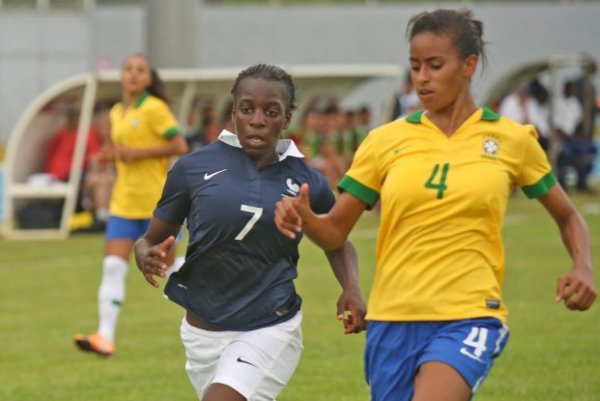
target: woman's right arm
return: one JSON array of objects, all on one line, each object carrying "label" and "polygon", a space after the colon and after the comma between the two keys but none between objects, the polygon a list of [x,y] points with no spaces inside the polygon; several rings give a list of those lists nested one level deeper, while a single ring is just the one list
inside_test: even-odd
[{"label": "woman's right arm", "polygon": [[326,214],[315,214],[310,208],[308,184],[303,184],[298,197],[284,197],[276,204],[275,219],[275,224],[284,235],[293,239],[296,237],[296,233],[303,232],[314,242],[326,251],[332,251],[342,247],[350,232],[367,205],[353,196],[345,192],[341,194],[331,210]]}]

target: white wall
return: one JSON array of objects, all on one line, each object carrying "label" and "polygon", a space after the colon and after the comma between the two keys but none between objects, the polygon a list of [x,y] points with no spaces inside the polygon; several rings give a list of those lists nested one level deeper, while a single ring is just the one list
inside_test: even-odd
[{"label": "white wall", "polygon": [[[199,47],[193,67],[245,66],[258,62],[284,64],[378,63],[407,65],[406,25],[411,15],[434,7],[425,5],[371,6],[356,5],[335,7],[326,6],[264,7],[227,7],[207,6],[198,14]],[[100,59],[117,68],[126,55],[135,51],[145,51],[145,10],[136,6],[98,7],[88,12],[0,12],[0,46],[0,142],[6,142],[20,114],[36,95],[56,81],[78,73],[96,69]],[[480,98],[494,81],[519,64],[544,57],[572,54],[587,51],[600,60],[600,2],[585,2],[562,5],[558,3],[499,3],[477,4],[472,7],[477,17],[484,21],[489,49],[489,64],[482,78],[478,78],[472,86]],[[453,5],[444,3],[445,8]]]}]

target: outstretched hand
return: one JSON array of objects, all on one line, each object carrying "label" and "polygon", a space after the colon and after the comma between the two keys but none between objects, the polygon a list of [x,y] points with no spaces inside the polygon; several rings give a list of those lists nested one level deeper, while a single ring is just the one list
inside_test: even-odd
[{"label": "outstretched hand", "polygon": [[275,224],[282,234],[292,239],[296,239],[296,234],[302,232],[302,225],[304,221],[312,212],[310,207],[309,192],[309,184],[302,184],[298,197],[290,197],[284,196],[281,200],[276,203],[275,216]]},{"label": "outstretched hand", "polygon": [[366,329],[367,324],[365,319],[366,311],[366,306],[359,292],[357,291],[344,291],[339,298],[337,304],[337,319],[343,323],[344,330],[344,334],[358,333]]},{"label": "outstretched hand", "polygon": [[559,302],[563,302],[568,309],[573,310],[586,310],[590,308],[594,302],[597,295],[594,282],[593,270],[586,267],[584,268],[574,268],[559,278],[557,282],[556,299]]},{"label": "outstretched hand", "polygon": [[141,255],[139,267],[146,280],[154,287],[158,288],[159,284],[156,280],[154,276],[166,277],[169,266],[165,263],[167,254],[176,241],[174,236],[170,236],[161,243],[146,249],[145,253]]},{"label": "outstretched hand", "polygon": [[115,152],[119,159],[123,162],[127,163],[135,161],[139,159],[138,153],[138,149],[137,149],[130,147],[123,146],[120,146],[116,147]]}]

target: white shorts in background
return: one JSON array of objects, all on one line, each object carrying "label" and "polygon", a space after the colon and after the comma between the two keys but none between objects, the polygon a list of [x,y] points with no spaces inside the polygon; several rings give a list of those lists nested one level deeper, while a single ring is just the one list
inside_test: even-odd
[{"label": "white shorts in background", "polygon": [[200,399],[211,383],[219,383],[227,385],[241,394],[249,401],[273,401],[289,381],[298,364],[303,346],[301,328],[302,314],[300,310],[292,319],[272,326],[250,331],[208,331],[191,326],[184,317],[181,324],[180,333],[186,356],[186,369],[188,376]]}]

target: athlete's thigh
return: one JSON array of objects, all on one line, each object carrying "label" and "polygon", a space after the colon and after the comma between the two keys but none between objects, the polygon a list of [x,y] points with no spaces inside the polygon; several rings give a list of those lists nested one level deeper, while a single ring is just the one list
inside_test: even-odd
[{"label": "athlete's thigh", "polygon": [[418,359],[423,349],[427,347],[429,338],[434,336],[438,323],[424,322],[399,322],[369,321],[367,331],[367,344],[365,354],[365,374],[370,389],[371,401],[410,401],[414,390],[414,379],[418,366]]},{"label": "athlete's thigh", "polygon": [[420,366],[414,381],[414,394],[411,401],[437,401],[441,400],[448,401],[468,401],[472,394],[471,389],[460,373],[451,366],[443,362],[430,361],[425,363]]},{"label": "athlete's thigh", "polygon": [[[495,358],[502,352],[508,337],[508,329],[500,320],[493,318],[479,318],[477,319],[468,319],[444,323],[422,353],[418,362],[419,370],[417,376],[420,386],[417,392],[415,388],[415,395],[421,397],[424,393],[430,394],[429,387],[446,388],[451,394],[455,394],[458,400],[469,399],[462,395],[465,388],[471,393],[475,393],[489,373]],[[415,398],[415,400],[432,400],[436,398]]]},{"label": "athlete's thigh", "polygon": [[184,347],[186,358],[186,363],[185,368],[189,379],[200,398],[202,398],[214,378],[217,366],[221,355],[226,346],[236,334],[235,332],[213,332],[197,328],[190,325],[184,317],[181,324],[180,331],[181,340]]},{"label": "athlete's thigh", "polygon": [[276,325],[242,333],[234,338],[221,355],[213,383],[219,383],[227,385],[234,389],[250,401],[271,401],[275,399],[289,381],[299,362],[302,349],[301,318],[300,311],[294,318]]}]

